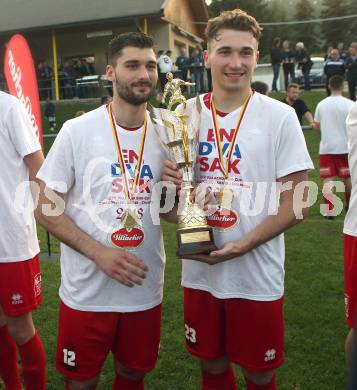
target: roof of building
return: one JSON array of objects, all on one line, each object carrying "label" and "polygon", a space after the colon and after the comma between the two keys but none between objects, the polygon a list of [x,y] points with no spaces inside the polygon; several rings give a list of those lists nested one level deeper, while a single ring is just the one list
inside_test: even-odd
[{"label": "roof of building", "polygon": [[101,0],[97,1],[79,0],[5,0],[1,0],[1,9],[5,12],[0,12],[0,33],[44,28],[70,25],[72,24],[96,22],[106,20],[127,19],[140,16],[143,17],[163,16],[165,4],[168,0]]}]

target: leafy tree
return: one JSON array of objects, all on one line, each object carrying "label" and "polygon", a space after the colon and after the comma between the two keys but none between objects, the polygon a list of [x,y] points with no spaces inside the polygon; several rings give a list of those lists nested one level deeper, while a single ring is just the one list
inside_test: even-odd
[{"label": "leafy tree", "polygon": [[[357,40],[357,17],[349,19],[345,19],[346,37],[346,44],[350,44],[352,42],[356,42]],[[348,14],[346,15],[357,15],[357,1],[355,0],[350,0],[348,6]]]},{"label": "leafy tree", "polygon": [[[317,37],[317,30],[320,27],[313,23],[308,23],[304,24],[297,24],[291,27],[294,31],[292,32],[296,42],[300,41],[304,42],[305,46],[310,52],[319,46],[319,41]],[[314,13],[314,9],[312,5],[310,0],[299,0],[296,4],[296,12],[294,18],[297,21],[313,19],[315,17]]]},{"label": "leafy tree", "polygon": [[221,11],[227,10],[231,10],[239,8],[245,11],[254,17],[261,22],[263,21],[267,21],[267,12],[268,4],[267,0],[253,0],[255,1],[247,0],[212,0],[211,4],[208,6],[209,14],[213,17],[219,15]]},{"label": "leafy tree", "polygon": [[[326,46],[332,45],[335,46],[339,42],[344,42],[346,39],[348,34],[347,33],[346,24],[346,20],[332,20],[334,21],[322,22],[322,34],[326,42]],[[321,14],[322,18],[331,18],[341,16],[350,15],[350,9],[348,6],[347,0],[323,0],[322,4],[323,8]],[[351,0],[351,4],[355,2],[355,0]]]}]

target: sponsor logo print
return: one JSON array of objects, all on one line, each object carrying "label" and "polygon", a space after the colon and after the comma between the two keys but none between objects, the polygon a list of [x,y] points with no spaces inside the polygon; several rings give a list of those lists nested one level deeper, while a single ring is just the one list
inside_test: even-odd
[{"label": "sponsor logo print", "polygon": [[270,349],[266,351],[264,361],[266,362],[274,360],[276,357],[276,350],[274,349]]},{"label": "sponsor logo print", "polygon": [[186,323],[185,326],[185,336],[188,342],[195,344],[197,342],[196,335],[196,330],[188,325]]},{"label": "sponsor logo print", "polygon": [[18,305],[23,303],[22,295],[18,293],[14,293],[16,294],[13,294],[11,298],[12,300],[12,305]]},{"label": "sponsor logo print", "polygon": [[219,207],[211,214],[207,217],[207,221],[209,226],[216,229],[225,230],[234,227],[238,222],[239,224],[239,218],[237,214],[234,210],[230,209],[222,208]]},{"label": "sponsor logo print", "polygon": [[34,280],[34,289],[35,297],[40,295],[42,291],[42,280],[41,273],[39,273],[35,275]]},{"label": "sponsor logo print", "polygon": [[144,232],[140,228],[136,227],[130,229],[126,229],[125,227],[114,231],[111,235],[110,240],[114,246],[122,248],[133,249],[139,247],[143,243],[144,239]]},{"label": "sponsor logo print", "polygon": [[122,176],[121,171],[120,164],[118,163],[112,163],[111,166],[111,176],[114,177],[120,177]]}]

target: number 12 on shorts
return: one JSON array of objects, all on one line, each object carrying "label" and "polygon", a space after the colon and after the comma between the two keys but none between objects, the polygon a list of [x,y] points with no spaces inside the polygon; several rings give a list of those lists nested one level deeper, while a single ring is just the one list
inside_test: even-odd
[{"label": "number 12 on shorts", "polygon": [[196,343],[196,332],[194,328],[190,327],[186,324],[185,325],[185,336],[188,341],[192,343]]},{"label": "number 12 on shorts", "polygon": [[76,356],[74,351],[71,351],[65,348],[63,349],[64,357],[64,364],[74,367],[75,365],[75,356]]}]

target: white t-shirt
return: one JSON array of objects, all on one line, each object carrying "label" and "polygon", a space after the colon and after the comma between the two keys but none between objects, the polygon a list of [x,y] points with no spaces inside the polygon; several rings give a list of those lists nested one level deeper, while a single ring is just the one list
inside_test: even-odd
[{"label": "white t-shirt", "polygon": [[348,115],[346,123],[347,127],[348,142],[349,156],[349,166],[351,175],[352,187],[351,196],[349,205],[349,209],[346,215],[344,225],[344,233],[353,236],[357,236],[357,103],[354,103],[353,107]]},{"label": "white t-shirt", "polygon": [[27,260],[32,258],[40,252],[36,229],[36,225],[33,212],[33,203],[29,186],[24,184],[29,182],[29,170],[23,159],[26,156],[42,149],[24,109],[19,99],[0,91],[0,164],[1,168],[0,179],[0,213],[1,217],[0,230],[0,262],[13,262]]},{"label": "white t-shirt", "polygon": [[[101,107],[77,118],[67,121],[59,133],[37,177],[51,188],[62,193],[66,193],[66,213],[79,228],[104,245],[114,247],[111,238],[113,233],[124,227],[120,218],[127,205],[123,191],[123,183],[115,145],[106,106]],[[153,185],[161,179],[165,153],[158,141],[148,116],[148,125],[138,191],[135,197],[135,209],[141,222],[145,237],[140,246],[131,251],[148,265],[149,271],[143,285],[129,288],[110,278],[99,269],[94,262],[66,245],[61,243],[61,276],[60,296],[66,305],[78,310],[110,312],[129,312],[146,310],[162,302],[163,278],[165,258],[161,225],[154,225],[149,210]],[[125,130],[117,126],[122,153],[127,169],[127,175],[132,179],[137,163],[137,158],[143,127],[134,131]]]},{"label": "white t-shirt", "polygon": [[318,103],[315,113],[315,120],[320,121],[321,137],[319,152],[321,154],[344,154],[348,153],[346,127],[346,119],[349,111],[353,105],[352,101],[342,96],[329,96]]},{"label": "white t-shirt", "polygon": [[[233,192],[234,196],[231,209],[233,213],[228,215],[223,230],[221,225],[213,229],[215,242],[218,247],[228,242],[238,239],[251,231],[267,217],[268,213],[270,202],[276,200],[276,196],[270,196],[270,189],[277,179],[298,171],[312,169],[313,165],[308,153],[302,131],[294,110],[285,104],[255,92],[249,103],[237,136],[231,161],[231,169],[226,183]],[[211,266],[201,262],[185,260],[183,264],[182,286],[208,291],[218,298],[244,298],[254,300],[267,301],[279,299],[283,295],[285,246],[283,233],[239,258]],[[204,102],[206,99],[201,98],[202,107],[200,128],[198,166],[196,174],[197,182],[211,183],[213,190],[223,183],[223,176],[218,165],[218,155],[214,140],[213,123],[211,113]],[[236,127],[238,117],[241,109],[239,108],[223,117],[218,116],[218,125],[222,132],[224,157],[228,156],[227,141]],[[256,212],[252,212],[253,216],[249,216],[248,208],[255,209],[250,196],[251,191],[257,195]],[[193,100],[187,102],[190,111]],[[263,183],[267,183],[267,195]],[[208,224],[215,226],[214,220]]]},{"label": "white t-shirt", "polygon": [[164,54],[160,56],[157,61],[159,67],[160,73],[164,73],[171,72],[173,67],[173,64],[171,58],[165,54]]}]

